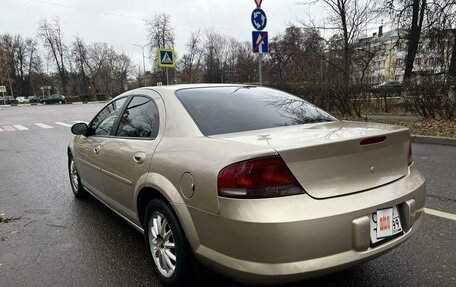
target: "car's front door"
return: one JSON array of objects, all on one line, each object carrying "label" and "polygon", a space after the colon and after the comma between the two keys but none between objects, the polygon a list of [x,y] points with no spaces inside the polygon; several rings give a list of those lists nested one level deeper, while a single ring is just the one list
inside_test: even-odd
[{"label": "car's front door", "polygon": [[147,175],[152,157],[162,134],[160,127],[160,123],[164,121],[164,109],[162,99],[156,92],[151,91],[146,95],[134,95],[131,99],[121,115],[115,132],[112,137],[106,140],[100,153],[102,162],[103,184],[106,191],[108,204],[113,208],[130,219],[135,222],[136,218],[134,194],[135,188],[141,185]]},{"label": "car's front door", "polygon": [[109,138],[113,127],[116,120],[126,102],[128,97],[124,97],[112,102],[100,111],[90,124],[87,136],[80,136],[75,142],[76,162],[82,183],[86,187],[94,194],[101,199],[106,200],[103,185],[101,167],[100,161],[102,157],[104,145]]}]

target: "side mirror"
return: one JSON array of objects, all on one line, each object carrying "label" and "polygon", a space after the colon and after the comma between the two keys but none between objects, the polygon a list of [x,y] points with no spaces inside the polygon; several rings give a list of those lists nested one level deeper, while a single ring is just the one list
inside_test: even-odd
[{"label": "side mirror", "polygon": [[75,123],[71,128],[71,132],[76,135],[85,135],[87,133],[88,129],[88,127],[86,123]]}]

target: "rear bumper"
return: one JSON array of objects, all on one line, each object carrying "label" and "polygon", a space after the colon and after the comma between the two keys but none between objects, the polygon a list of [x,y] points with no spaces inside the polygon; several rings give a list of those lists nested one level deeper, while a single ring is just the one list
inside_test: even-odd
[{"label": "rear bumper", "polygon": [[[258,284],[275,284],[291,282],[322,275],[339,270],[370,259],[390,250],[412,236],[420,227],[424,221],[425,183],[423,176],[412,166],[408,175],[392,183],[364,192],[327,199],[314,199],[307,195],[303,195],[264,200],[242,200],[219,198],[220,214],[214,215],[192,209],[189,210],[199,239],[195,252],[200,261],[212,269],[240,282]],[[403,235],[376,247],[370,247],[370,229],[369,216],[377,210],[394,206],[398,205],[404,231]]]}]

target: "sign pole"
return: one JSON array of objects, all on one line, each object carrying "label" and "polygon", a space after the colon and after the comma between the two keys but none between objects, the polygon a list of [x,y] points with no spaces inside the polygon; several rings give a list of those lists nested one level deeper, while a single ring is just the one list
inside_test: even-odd
[{"label": "sign pole", "polygon": [[159,49],[158,50],[158,64],[160,68],[165,68],[166,70],[166,84],[169,85],[169,69],[167,68],[175,68],[175,61],[174,50],[172,49],[165,49],[161,48]]},{"label": "sign pole", "polygon": [[259,60],[259,85],[262,86],[263,82],[262,66],[262,62],[263,54],[261,51],[258,56]]},{"label": "sign pole", "polygon": [[7,104],[6,103],[5,94],[6,90],[6,86],[0,86],[0,92],[2,93],[3,105]]},{"label": "sign pole", "polygon": [[268,53],[268,32],[263,30],[267,24],[267,18],[265,12],[261,9],[261,5],[263,0],[255,0],[256,7],[253,11],[251,15],[251,21],[252,25],[256,31],[252,31],[252,41],[253,53],[258,53],[258,63],[259,67],[258,71],[259,75],[259,86],[263,86],[263,73],[262,69],[263,63],[263,53]]}]

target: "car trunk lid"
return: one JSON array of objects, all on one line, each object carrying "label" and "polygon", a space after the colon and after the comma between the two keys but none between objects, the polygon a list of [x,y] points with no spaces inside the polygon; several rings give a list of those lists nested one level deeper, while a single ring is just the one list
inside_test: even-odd
[{"label": "car trunk lid", "polygon": [[370,123],[346,122],[330,122],[268,129],[212,136],[214,138],[259,145],[267,145],[276,150],[283,159],[293,174],[308,194],[316,198],[327,198],[366,190],[389,183],[406,175],[408,171],[408,152],[410,140],[409,130],[401,127]]}]

